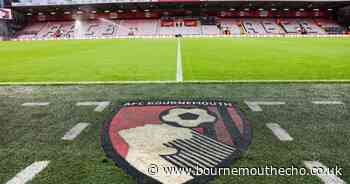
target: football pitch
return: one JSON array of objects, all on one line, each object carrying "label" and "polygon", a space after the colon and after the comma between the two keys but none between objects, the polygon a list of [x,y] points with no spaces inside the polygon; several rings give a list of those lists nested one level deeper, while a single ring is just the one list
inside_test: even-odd
[{"label": "football pitch", "polygon": [[55,41],[13,42],[0,42],[0,74],[0,82],[5,83],[16,82],[20,83],[31,82],[106,82],[114,81],[118,82],[129,81],[178,81],[176,76],[180,73],[184,82],[199,81],[232,81],[281,80],[295,81],[312,80],[350,80],[350,41],[346,38],[224,38],[205,38],[197,39],[185,38],[180,40],[174,39],[137,39],[103,40],[77,40]]},{"label": "football pitch", "polygon": [[[307,170],[308,174],[278,175],[221,175],[205,180],[193,180],[193,183],[229,184],[238,183],[274,183],[339,184],[350,183],[350,82],[350,40],[346,38],[183,38],[179,39],[129,39],[107,40],[83,40],[12,42],[0,42],[0,184],[16,184],[20,183],[33,184],[111,184],[154,183],[147,181],[143,181],[108,155],[105,140],[106,129],[114,134],[122,135],[106,125],[112,121],[127,102],[212,101],[232,102],[237,109],[240,118],[246,119],[252,131],[251,143],[248,149],[240,154],[240,158],[224,165],[233,168],[297,168]],[[146,107],[145,114],[135,121],[137,111],[132,111],[124,117],[137,125],[139,120],[148,120],[153,115],[167,125],[161,114],[154,113],[150,107]],[[341,175],[311,175],[308,163],[317,168],[319,164],[330,169],[340,168]],[[221,127],[214,131],[219,133],[212,137],[222,138],[222,130],[230,131],[235,130]],[[204,149],[193,150],[192,157],[198,151],[204,153],[207,149],[195,142],[190,149],[200,146]],[[193,106],[211,110],[206,111],[208,116],[215,112],[211,107],[203,105]],[[150,134],[147,132],[139,134],[132,134],[131,141]],[[160,135],[153,136],[140,144],[147,148],[151,145],[151,139]],[[32,84],[58,84],[65,83],[69,85],[29,85]],[[215,126],[221,121],[216,113]],[[128,154],[132,153],[131,143],[128,147]],[[235,137],[229,140],[237,141],[242,139]],[[186,109],[192,109],[187,106],[177,105]],[[159,157],[162,150],[155,150]],[[264,80],[264,83],[250,83]],[[150,127],[146,124],[138,127]],[[190,164],[194,160],[187,160]],[[110,83],[115,85],[103,85]]]},{"label": "football pitch", "polygon": [[[107,158],[101,146],[100,135],[104,125],[115,113],[116,108],[127,101],[148,100],[165,100],[186,99],[197,100],[212,99],[231,101],[237,105],[251,124],[253,133],[252,143],[248,150],[231,167],[239,167],[258,168],[269,166],[280,168],[294,167],[301,168],[305,167],[304,161],[318,161],[329,168],[340,167],[342,174],[339,178],[346,182],[350,182],[350,163],[349,150],[350,128],[349,124],[350,84],[345,84],[132,84],[134,85],[42,86],[34,86],[0,87],[0,183],[5,183],[26,167],[37,161],[49,161],[48,166],[35,177],[29,184],[104,184],[119,183],[128,184],[135,183],[135,179],[129,176]],[[302,176],[239,176],[227,175],[215,177],[210,183],[215,184],[248,183],[277,183],[281,184],[298,183],[316,184],[323,183],[319,177],[310,175]],[[280,141],[267,126],[268,123],[276,123],[283,127],[293,139],[288,141]],[[91,124],[85,129],[73,140],[65,140],[61,138],[79,121]],[[261,105],[261,111],[256,111],[247,105],[247,101],[285,102],[279,105]],[[78,106],[77,103],[97,101],[111,102],[102,110],[96,111],[94,106]],[[29,102],[36,102],[47,103],[40,106],[23,106]]]}]

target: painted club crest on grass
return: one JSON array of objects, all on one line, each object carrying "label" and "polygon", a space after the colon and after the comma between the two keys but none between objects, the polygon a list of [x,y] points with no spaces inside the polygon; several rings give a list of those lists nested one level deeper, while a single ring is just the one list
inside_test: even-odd
[{"label": "painted club crest on grass", "polygon": [[[107,156],[111,159],[128,174],[136,178],[139,183],[160,183],[171,184],[194,183],[203,183],[215,176],[198,175],[198,169],[206,169],[224,167],[229,167],[234,160],[238,159],[241,153],[247,149],[251,141],[251,129],[249,124],[244,118],[241,113],[233,103],[217,101],[143,101],[139,102],[130,102],[126,103],[120,108],[111,121],[107,123],[102,134],[102,144]],[[169,174],[169,168],[184,172]]]}]

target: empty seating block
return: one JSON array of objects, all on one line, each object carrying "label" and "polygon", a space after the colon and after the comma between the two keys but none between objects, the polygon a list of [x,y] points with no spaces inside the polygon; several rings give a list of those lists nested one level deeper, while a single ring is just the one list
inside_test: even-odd
[{"label": "empty seating block", "polygon": [[299,21],[300,25],[305,29],[308,34],[325,34],[325,31],[316,24],[313,20],[309,19],[304,19]]},{"label": "empty seating block", "polygon": [[323,19],[317,19],[315,20],[316,24],[317,24],[324,30],[325,30],[326,33],[331,34],[343,34],[344,32],[344,28],[335,21],[331,20]]},{"label": "empty seating block", "polygon": [[125,20],[110,20],[104,19],[85,21],[74,21],[46,22],[32,23],[24,29],[20,31],[16,35],[18,39],[39,39],[62,38],[100,38],[122,36],[170,36],[179,34],[184,35],[241,35],[245,30],[247,34],[253,35],[276,34],[343,34],[345,29],[334,21],[322,19],[283,19],[279,20],[273,19],[255,19],[251,18],[239,19],[216,19],[206,20],[205,25],[201,25],[201,21],[193,19],[163,19],[165,20],[153,19]]},{"label": "empty seating block", "polygon": [[239,25],[239,20],[235,19],[222,19],[221,21],[220,19],[221,29],[222,34],[226,31],[228,31],[230,35],[239,35],[243,32],[241,32],[241,28],[237,25]]},{"label": "empty seating block", "polygon": [[221,33],[217,26],[215,25],[202,25],[202,34],[205,35],[220,35]]},{"label": "empty seating block", "polygon": [[157,29],[159,22],[158,20],[122,20],[120,23],[119,29],[117,33],[118,36],[153,36],[157,34]]},{"label": "empty seating block", "polygon": [[248,34],[266,34],[266,32],[260,21],[256,19],[244,19],[242,20],[243,24],[243,25],[245,29]]},{"label": "empty seating block", "polygon": [[260,22],[262,22],[262,26],[263,26],[267,34],[281,34],[285,33],[281,27],[276,23],[276,20],[270,19],[264,19]]},{"label": "empty seating block", "polygon": [[[72,37],[74,36],[74,24],[75,23],[66,21],[67,22],[50,22],[45,25],[37,35],[37,38],[40,39],[54,38],[58,36],[59,37],[63,38]],[[56,33],[60,31],[60,35],[55,36],[55,32]]]},{"label": "empty seating block", "polygon": [[85,31],[83,31],[84,36],[89,37],[97,37],[97,35],[96,34],[99,28],[99,24],[97,23],[92,23],[88,25],[87,25],[85,29]]},{"label": "empty seating block", "polygon": [[42,30],[47,23],[31,23],[26,27],[24,27],[26,28],[17,33],[17,38],[20,39],[35,39],[40,31]]},{"label": "empty seating block", "polygon": [[300,33],[301,29],[300,25],[298,21],[299,20],[293,19],[284,19],[282,20],[281,21],[281,25],[284,29],[286,33],[292,34],[296,34]]},{"label": "empty seating block", "polygon": [[185,25],[184,21],[182,20],[175,20],[173,25],[165,26],[160,26],[159,29],[159,35],[201,35],[202,33],[201,26],[200,28],[199,21],[193,20],[194,25]]}]

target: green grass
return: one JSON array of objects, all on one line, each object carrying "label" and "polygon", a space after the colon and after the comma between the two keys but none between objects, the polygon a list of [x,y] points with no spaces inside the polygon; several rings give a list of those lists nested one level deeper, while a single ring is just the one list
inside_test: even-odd
[{"label": "green grass", "polygon": [[[163,99],[207,99],[228,100],[236,102],[252,125],[253,131],[253,137],[252,144],[242,158],[231,167],[263,167],[272,165],[276,167],[303,167],[302,160],[317,160],[329,167],[343,167],[341,178],[348,183],[350,182],[350,146],[349,142],[350,136],[349,112],[350,96],[350,84],[266,84],[262,85],[244,84],[183,84],[157,85],[60,86],[12,87],[0,87],[0,183],[5,183],[22,169],[35,161],[50,160],[49,166],[34,179],[30,184],[109,184],[113,183],[128,184],[135,183],[135,180],[128,176],[111,161],[107,159],[100,143],[100,135],[103,124],[113,116],[115,107],[128,100]],[[283,184],[298,183],[317,184],[322,182],[315,176],[219,176],[210,183],[215,184],[246,183],[276,183]],[[90,126],[73,142],[62,141],[61,136],[78,122],[91,122]],[[263,106],[263,112],[253,112],[244,104],[244,100],[253,100],[262,101],[267,100],[286,101],[287,105],[277,106]],[[280,142],[264,124],[272,122],[280,124],[295,139],[291,142]],[[93,111],[94,107],[76,107],[75,103],[81,101],[100,101],[102,100],[112,101],[111,106],[101,113]],[[310,104],[310,100],[325,100],[342,100],[346,105],[329,105],[322,106]],[[33,108],[20,106],[19,104],[31,101],[47,101],[51,102],[50,106]]]},{"label": "green grass", "polygon": [[32,82],[65,81],[116,81],[121,80],[125,81],[132,80],[175,80],[176,64],[176,40],[164,40],[160,39],[156,40],[140,40],[93,40],[81,41],[77,40],[71,41],[47,41],[25,42],[0,42],[0,82]]},{"label": "green grass", "polygon": [[[100,133],[104,123],[114,115],[114,108],[126,101],[152,99],[210,99],[234,101],[243,111],[253,128],[253,141],[249,149],[240,160],[231,167],[263,167],[272,165],[276,167],[303,167],[302,160],[317,160],[329,167],[343,167],[341,179],[350,184],[350,128],[349,124],[350,84],[171,84],[143,85],[73,86],[0,87],[0,183],[5,183],[22,169],[35,161],[50,160],[51,164],[30,183],[33,184],[104,184],[117,183],[124,184],[135,183],[134,179],[128,176],[111,161],[107,159],[100,143]],[[176,68],[176,40],[139,40],[46,41],[34,42],[0,42],[0,82],[98,81],[153,80],[175,80]],[[248,39],[182,39],[182,51],[185,80],[299,80],[350,79],[350,39],[297,39],[289,38],[267,39]],[[242,183],[303,183],[314,184],[322,182],[316,177],[310,176],[220,176],[213,179],[212,184]],[[278,141],[266,127],[265,123],[278,123],[290,133],[295,141],[284,143]],[[287,105],[277,107],[263,106],[264,112],[253,112],[244,104],[245,100],[267,101],[271,100],[286,101]],[[61,136],[78,122],[91,122],[90,126],[73,142],[62,141]],[[75,103],[80,101],[111,101],[112,105],[102,113],[93,112],[93,107],[76,107]],[[319,106],[311,104],[310,100],[342,100],[346,105]],[[30,108],[20,106],[23,102],[51,102],[49,107]]]},{"label": "green grass", "polygon": [[190,80],[339,80],[350,79],[350,40],[346,38],[344,39],[324,38],[320,39],[310,38],[248,38],[238,39],[185,39],[182,45],[183,51],[184,71],[185,79]]},{"label": "green grass", "polygon": [[[21,42],[0,42],[0,82],[61,82],[68,81],[72,82],[87,81],[145,81],[149,80],[162,81],[175,80],[176,72],[176,53],[177,41],[173,39],[130,39],[128,40],[51,41]],[[186,38],[181,40],[184,80],[191,80],[350,80],[350,40],[346,38],[212,38],[194,39]]]}]

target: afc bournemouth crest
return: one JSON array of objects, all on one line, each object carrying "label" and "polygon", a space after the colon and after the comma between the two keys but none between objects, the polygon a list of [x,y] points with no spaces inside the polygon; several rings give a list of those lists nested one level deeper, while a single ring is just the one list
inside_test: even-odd
[{"label": "afc bournemouth crest", "polygon": [[[203,169],[214,168],[226,168],[231,166],[234,160],[238,159],[241,153],[247,149],[251,141],[251,127],[237,107],[232,102],[214,101],[140,101],[138,102],[129,102],[120,107],[110,122],[107,123],[102,133],[102,142],[103,148],[109,158],[111,159],[128,174],[134,177],[140,183],[157,183],[172,184],[195,183],[203,183],[215,176],[201,175],[196,174],[199,168]],[[169,169],[186,169],[191,172],[177,173],[168,173]]]}]

